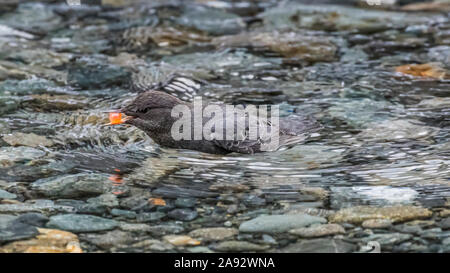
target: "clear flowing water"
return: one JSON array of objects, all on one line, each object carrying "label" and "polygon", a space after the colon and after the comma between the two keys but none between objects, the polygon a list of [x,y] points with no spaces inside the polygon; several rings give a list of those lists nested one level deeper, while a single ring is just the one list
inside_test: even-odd
[{"label": "clear flowing water", "polygon": [[[15,193],[20,202],[29,203],[39,199],[53,200],[57,204],[75,200],[86,202],[93,194],[88,190],[83,194],[44,193],[32,187],[35,181],[77,174],[98,174],[111,185],[105,193],[115,193],[118,203],[101,212],[85,213],[110,218],[117,218],[110,213],[113,207],[138,213],[159,211],[166,213],[175,208],[176,199],[194,198],[198,215],[193,222],[165,216],[150,224],[181,224],[187,232],[195,228],[222,226],[228,221],[236,228],[246,215],[277,214],[296,209],[322,210],[324,214],[359,205],[381,206],[414,205],[431,209],[437,214],[449,207],[450,189],[450,102],[448,13],[444,12],[408,12],[354,7],[350,5],[312,4],[305,1],[260,1],[256,2],[210,1],[185,1],[181,4],[131,2],[123,6],[112,0],[112,6],[69,6],[65,4],[27,3],[0,10],[0,25],[20,31],[16,34],[0,29],[0,132],[4,136],[13,134],[16,141],[3,138],[0,172],[3,188]],[[303,144],[273,153],[214,155],[185,150],[176,150],[159,146],[137,129],[124,125],[113,127],[107,125],[107,111],[124,105],[137,95],[128,88],[132,75],[143,72],[154,85],[175,73],[191,76],[207,83],[197,94],[207,99],[232,103],[279,104],[283,115],[302,113],[315,117],[325,127]],[[446,78],[418,77],[395,72],[397,66],[418,63],[435,63],[448,74]],[[30,146],[19,133],[43,135],[54,145],[35,145],[45,155],[18,155],[20,146]],[[99,246],[87,237],[80,236],[83,248],[94,251],[150,251],[142,246]],[[139,210],[137,203],[150,198],[163,198],[167,208],[147,207]],[[439,240],[429,240],[420,244],[439,247],[407,251],[442,251],[446,246]],[[319,199],[303,192],[310,187],[323,191],[325,197]],[[275,41],[268,38],[288,31],[299,35],[290,40],[281,34]],[[288,245],[282,238],[278,242],[271,250]],[[187,251],[167,247],[160,251]],[[140,220],[120,218],[125,222],[136,223]],[[135,205],[127,205],[125,200],[135,200]],[[242,235],[238,240],[253,240]]]}]

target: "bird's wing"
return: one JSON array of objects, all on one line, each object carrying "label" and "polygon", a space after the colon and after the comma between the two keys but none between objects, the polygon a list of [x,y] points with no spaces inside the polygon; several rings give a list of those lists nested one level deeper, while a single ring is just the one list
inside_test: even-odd
[{"label": "bird's wing", "polygon": [[[235,139],[230,139],[226,138],[226,136],[221,139],[213,139],[214,144],[221,148],[227,150],[225,151],[233,152],[251,154],[261,151],[265,151],[265,148],[268,148],[268,143],[271,141],[266,141],[264,136],[261,136],[258,132],[255,139],[249,136],[249,129],[247,116],[240,116],[228,115],[224,118],[226,123],[231,122],[234,126],[234,131]],[[258,126],[265,121],[257,120]],[[272,150],[278,149],[278,143],[276,146]],[[242,126],[236,126],[238,122]],[[266,127],[270,125],[267,121]],[[278,132],[274,132],[277,136],[278,136]],[[270,136],[265,136],[270,138],[271,140]]]},{"label": "bird's wing", "polygon": [[180,98],[184,100],[190,100],[198,93],[201,88],[207,84],[207,83],[198,79],[177,74],[171,75],[167,81],[161,82],[156,83],[152,81],[152,77],[149,76],[142,72],[133,74],[131,81],[131,89],[136,92],[140,93],[145,92],[151,90],[163,91]]}]

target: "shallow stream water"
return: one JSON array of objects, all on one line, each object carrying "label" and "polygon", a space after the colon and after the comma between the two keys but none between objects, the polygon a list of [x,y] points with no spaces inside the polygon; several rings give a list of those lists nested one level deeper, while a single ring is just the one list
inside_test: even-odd
[{"label": "shallow stream water", "polygon": [[[322,252],[359,252],[370,241],[380,241],[382,251],[405,252],[450,252],[450,142],[450,29],[448,0],[440,10],[405,11],[405,5],[421,1],[398,1],[402,5],[369,6],[360,1],[111,1],[98,5],[72,6],[54,1],[4,4],[0,9],[0,201],[0,251],[22,251],[13,242],[32,238],[36,235],[35,226],[74,232],[83,252],[208,252],[213,251]],[[204,84],[197,95],[210,100],[236,104],[278,104],[283,115],[298,113],[312,115],[324,128],[301,145],[271,153],[215,155],[161,147],[139,130],[128,126],[107,126],[107,110],[120,108],[136,96],[131,87],[133,80],[144,74],[146,83],[157,85],[175,74],[201,80]],[[398,66],[430,63],[440,71],[427,77],[396,72]],[[251,220],[265,215],[282,215],[286,220],[268,218],[254,231]],[[14,226],[21,216],[28,227],[26,232]],[[317,217],[307,224],[304,215]],[[388,208],[388,213],[378,212],[376,208]],[[369,220],[382,219],[379,226]],[[317,224],[327,231],[321,234]]]}]

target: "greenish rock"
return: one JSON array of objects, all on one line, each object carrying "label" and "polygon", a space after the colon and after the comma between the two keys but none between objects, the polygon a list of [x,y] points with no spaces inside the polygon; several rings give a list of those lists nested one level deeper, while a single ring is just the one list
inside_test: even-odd
[{"label": "greenish rock", "polygon": [[166,216],[166,214],[162,212],[150,212],[148,213],[144,212],[137,215],[137,221],[142,222],[150,222],[159,220]]},{"label": "greenish rock", "polygon": [[328,221],[324,218],[315,216],[311,216],[306,214],[294,214],[290,215],[278,215],[260,216],[256,218],[242,223],[239,228],[239,232],[277,233],[281,233],[286,232],[292,229],[300,228],[309,226],[315,224],[322,224]]},{"label": "greenish rock", "polygon": [[119,66],[106,63],[106,60],[84,57],[76,61],[76,63],[69,67],[68,78],[68,82],[72,85],[84,89],[89,89],[102,88],[119,85],[127,83],[131,75],[129,71]]},{"label": "greenish rock", "polygon": [[0,189],[0,199],[13,199],[17,198],[17,195],[10,193],[4,190]]},{"label": "greenish rock", "polygon": [[0,23],[11,27],[26,31],[42,33],[47,33],[51,31],[61,27],[63,22],[62,19],[43,3],[22,3],[14,12],[5,14],[4,16],[0,17]]},{"label": "greenish rock", "polygon": [[24,213],[33,212],[43,213],[66,212],[73,212],[74,208],[70,206],[56,205],[51,202],[49,203],[42,203],[44,204],[34,203],[6,204],[0,204],[0,213]]},{"label": "greenish rock", "polygon": [[374,122],[367,124],[367,128],[356,136],[359,139],[375,141],[398,141],[412,139],[425,139],[433,136],[437,134],[439,130],[439,128],[423,125],[419,121],[403,119],[399,119],[397,120],[387,120],[380,122]]},{"label": "greenish rock", "polygon": [[118,226],[118,222],[113,220],[91,215],[71,214],[64,214],[50,217],[50,221],[46,224],[47,228],[51,228],[64,230],[73,232],[77,233],[84,232],[95,232],[99,231],[112,230]]},{"label": "greenish rock", "polygon": [[374,234],[364,238],[361,240],[365,243],[367,243],[371,241],[375,241],[379,243],[382,246],[392,245],[401,243],[408,240],[412,238],[411,234],[394,233],[391,233],[387,234]]},{"label": "greenish rock", "polygon": [[137,215],[136,212],[127,210],[123,210],[114,208],[114,209],[111,210],[111,215],[119,217],[123,217],[125,218],[132,219],[136,218]]},{"label": "greenish rock", "polygon": [[209,9],[200,7],[198,8],[193,8],[187,9],[181,16],[176,19],[176,22],[181,25],[197,29],[203,31],[207,32],[213,35],[218,35],[231,34],[236,33],[244,29],[245,24],[240,16],[217,9]]},{"label": "greenish rock", "polygon": [[105,206],[110,208],[119,206],[117,195],[116,195],[112,193],[105,193],[97,197],[88,199],[87,202],[92,204],[101,205]]},{"label": "greenish rock", "polygon": [[32,184],[32,189],[37,191],[45,196],[64,198],[70,198],[92,196],[99,195],[109,191],[112,187],[112,185],[105,175],[95,174],[77,174],[75,175],[69,175],[42,179],[37,181]]},{"label": "greenish rock", "polygon": [[5,121],[0,121],[0,135],[2,134],[6,134],[10,133],[11,130],[9,124]]},{"label": "greenish rock", "polygon": [[0,166],[2,162],[6,164],[11,164],[17,162],[25,162],[33,160],[42,157],[46,154],[44,151],[34,148],[29,147],[25,147],[21,146],[23,147],[0,147]]},{"label": "greenish rock", "polygon": [[79,237],[84,241],[86,241],[100,248],[105,250],[109,249],[113,247],[119,247],[125,245],[125,246],[131,244],[135,240],[131,234],[123,231],[117,230],[113,230],[115,231],[110,231],[104,234],[84,234]]},{"label": "greenish rock", "polygon": [[381,121],[385,120],[390,117],[390,109],[394,107],[392,104],[386,101],[379,101],[373,100],[366,98],[358,100],[352,99],[344,99],[338,100],[334,102],[335,105],[329,108],[328,112],[331,117],[339,119],[344,121],[350,125],[354,127],[361,128],[365,128],[368,123],[375,121]]},{"label": "greenish rock", "polygon": [[195,205],[197,201],[197,199],[193,198],[177,198],[175,201],[175,206],[182,208],[186,208],[195,207]]},{"label": "greenish rock", "polygon": [[213,251],[207,247],[201,246],[198,246],[194,247],[190,247],[186,249],[188,252],[193,253],[214,253],[214,251]]},{"label": "greenish rock", "polygon": [[0,96],[0,116],[11,113],[15,111],[19,108],[19,101],[18,99],[14,97],[4,96]]},{"label": "greenish rock", "polygon": [[7,92],[18,96],[36,94],[57,92],[63,90],[62,88],[57,86],[54,82],[45,79],[39,78],[30,78],[32,79],[16,80],[6,80],[0,83],[0,94]]}]

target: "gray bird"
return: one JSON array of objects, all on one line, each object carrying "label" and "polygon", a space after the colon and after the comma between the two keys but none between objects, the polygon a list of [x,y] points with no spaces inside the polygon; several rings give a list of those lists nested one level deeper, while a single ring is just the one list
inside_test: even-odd
[{"label": "gray bird", "polygon": [[[178,105],[190,110],[192,114],[194,110],[194,103],[183,101],[165,92],[157,91],[145,91],[138,95],[135,100],[117,112],[124,114],[123,123],[135,126],[143,131],[158,144],[165,147],[195,150],[207,153],[216,154],[225,154],[235,152],[249,154],[268,151],[273,151],[283,147],[288,147],[302,142],[321,127],[315,120],[305,116],[293,115],[286,117],[279,118],[279,126],[273,128],[265,135],[258,135],[252,138],[249,137],[250,121],[250,116],[254,117],[252,113],[248,113],[244,116],[236,115],[232,112],[226,112],[226,104],[208,103],[203,104],[203,109],[210,105],[217,105],[223,112],[222,116],[211,115],[210,117],[202,117],[202,127],[206,125],[208,121],[215,121],[214,119],[222,118],[223,131],[222,138],[218,137],[220,130],[212,126],[211,134],[208,139],[204,137],[199,140],[194,140],[193,136],[195,129],[195,124],[193,114],[191,116],[190,130],[192,136],[188,139],[177,139],[173,137],[172,129],[175,123],[179,120],[179,116],[172,117],[172,109]],[[226,138],[226,124],[232,124],[234,136],[234,139]],[[270,116],[267,121],[255,118],[257,125],[272,125]],[[271,146],[273,139],[277,140],[275,146]]]}]

